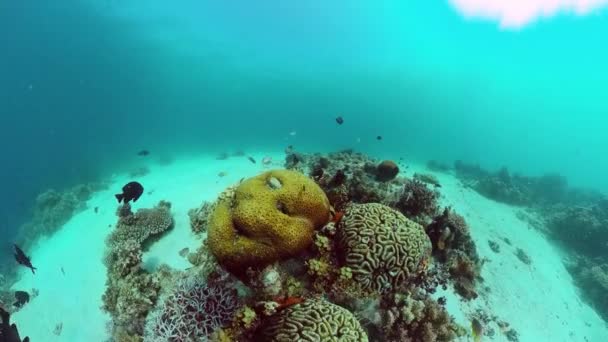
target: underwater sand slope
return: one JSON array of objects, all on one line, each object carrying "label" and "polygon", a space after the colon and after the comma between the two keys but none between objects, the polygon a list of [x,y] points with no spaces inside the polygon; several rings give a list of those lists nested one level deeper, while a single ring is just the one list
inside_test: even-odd
[{"label": "underwater sand slope", "polygon": [[[571,279],[561,262],[559,254],[542,236],[516,217],[516,208],[493,202],[464,187],[450,174],[437,174],[442,186],[442,204],[451,206],[468,221],[480,255],[489,259],[484,265],[482,273],[489,291],[480,291],[480,298],[464,303],[450,290],[437,294],[448,297],[447,308],[461,325],[470,326],[469,315],[479,308],[507,322],[519,333],[519,341],[607,341],[608,329],[598,315],[579,299]],[[34,341],[102,341],[109,337],[106,327],[109,317],[101,309],[101,297],[105,289],[106,271],[102,261],[105,248],[105,239],[117,221],[115,211],[118,205],[113,195],[127,182],[133,180],[125,176],[113,177],[109,190],[96,193],[88,203],[89,209],[75,216],[51,238],[40,242],[31,253],[32,260],[38,271],[34,277],[29,270],[22,270],[22,277],[13,289],[39,289],[40,295],[12,317],[22,332]],[[179,160],[168,166],[151,166],[149,174],[136,179],[145,186],[144,195],[133,205],[133,209],[154,207],[161,199],[171,201],[175,224],[174,229],[153,245],[144,255],[144,263],[147,268],[154,268],[162,262],[180,270],[190,266],[178,252],[185,247],[195,250],[201,242],[192,235],[189,225],[188,210],[197,207],[205,200],[212,200],[229,185],[268,169],[260,164],[263,155],[253,155],[258,162],[254,165],[244,157],[232,157],[225,160],[217,160],[213,157]],[[497,326],[489,325],[496,331],[493,337],[484,336],[482,341],[508,341]],[[514,253],[520,247],[530,258],[532,263],[526,266]],[[500,252],[495,254],[489,246],[488,239],[500,243]],[[63,323],[62,335],[54,336],[53,331],[58,323]],[[406,175],[425,169],[413,165]],[[273,160],[282,162],[283,153],[274,153]],[[93,207],[100,207],[97,214],[93,211]],[[503,238],[509,239],[511,246],[504,242]],[[227,172],[222,178],[217,175],[221,172]],[[468,341],[471,337],[464,337],[461,341]]]},{"label": "underwater sand slope", "polygon": [[[32,341],[103,341],[110,337],[106,328],[110,318],[101,308],[106,279],[106,269],[103,263],[105,240],[117,222],[116,210],[118,206],[114,194],[120,192],[122,186],[133,179],[125,175],[112,177],[108,190],[95,193],[87,203],[88,209],[74,216],[55,234],[48,239],[42,240],[28,253],[37,269],[35,276],[27,268],[20,271],[21,280],[13,286],[13,290],[25,290],[38,289],[40,294],[12,317],[24,336],[29,336]],[[259,162],[264,155],[254,155],[258,162],[253,164],[244,157],[232,157],[226,160],[216,160],[215,156],[202,157],[195,160],[179,160],[167,166],[149,166],[151,173],[135,179],[142,183],[145,189],[141,198],[133,205],[133,209],[153,207],[162,199],[171,201],[175,224],[174,229],[153,245],[143,259],[146,268],[155,268],[161,261],[174,268],[183,269],[192,266],[178,252],[188,246],[192,251],[200,245],[191,232],[188,214],[188,210],[199,206],[203,200],[212,200],[229,185],[237,182],[240,178],[253,175],[265,169]],[[63,326],[59,337],[52,332],[60,322]],[[226,172],[226,176],[218,177],[219,172]],[[273,160],[281,160],[278,154]],[[95,207],[99,208],[98,213],[93,212]]]},{"label": "underwater sand slope", "polygon": [[[598,314],[581,300],[570,276],[563,264],[558,249],[549,243],[542,235],[516,216],[518,208],[495,202],[480,195],[472,189],[466,188],[452,175],[436,173],[442,185],[441,192],[441,205],[452,206],[456,212],[464,216],[469,226],[480,257],[488,259],[482,268],[482,276],[485,281],[479,286],[489,288],[489,291],[480,290],[480,296],[475,300],[468,302],[461,302],[457,296],[449,295],[447,310],[455,316],[460,324],[470,327],[470,320],[465,316],[481,308],[488,314],[498,316],[499,320],[508,322],[519,334],[519,341],[608,341],[608,327]],[[497,324],[493,323],[485,328],[492,328],[496,331],[493,337],[484,336],[482,340],[509,341]],[[519,248],[530,258],[529,266],[516,255]],[[499,252],[494,252],[490,246],[489,239],[499,245]],[[429,172],[420,167],[412,167],[411,172]]]}]

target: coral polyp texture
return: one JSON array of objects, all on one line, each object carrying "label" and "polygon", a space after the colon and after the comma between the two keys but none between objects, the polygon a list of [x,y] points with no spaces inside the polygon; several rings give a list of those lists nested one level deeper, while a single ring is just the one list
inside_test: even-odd
[{"label": "coral polyp texture", "polygon": [[351,204],[346,210],[344,215],[337,228],[338,245],[344,265],[352,270],[352,277],[364,290],[377,292],[381,292],[407,285],[408,279],[422,269],[424,262],[429,260],[431,249],[431,243],[423,227],[391,208],[381,204],[373,203],[366,204]]},{"label": "coral polyp texture", "polygon": [[233,196],[221,196],[209,218],[208,237],[209,248],[223,266],[235,274],[241,274],[249,267],[258,268],[299,254],[311,245],[314,231],[328,222],[330,215],[329,200],[321,188],[313,181],[301,173],[287,170],[272,170],[246,180],[236,187]]},{"label": "coral polyp texture", "polygon": [[175,287],[165,298],[160,300],[155,310],[149,314],[146,326],[145,340],[151,342],[180,341],[205,341],[217,330],[231,323],[237,311],[238,305],[237,290],[228,283],[212,281],[206,283],[202,280],[195,277],[189,277],[179,280]]},{"label": "coral polyp texture", "polygon": [[354,315],[346,309],[324,300],[307,300],[302,303],[291,306],[263,320],[261,327],[256,335],[256,341],[280,342],[309,341],[330,341],[359,342],[368,341],[367,335]]},{"label": "coral polyp texture", "polygon": [[173,224],[173,220],[170,212],[171,206],[170,202],[161,201],[157,206],[151,209],[146,208],[140,209],[135,213],[131,212],[129,204],[125,204],[118,209],[119,220],[116,229],[109,238],[110,245],[123,241],[133,240],[141,244],[150,237],[159,235],[171,228]]}]

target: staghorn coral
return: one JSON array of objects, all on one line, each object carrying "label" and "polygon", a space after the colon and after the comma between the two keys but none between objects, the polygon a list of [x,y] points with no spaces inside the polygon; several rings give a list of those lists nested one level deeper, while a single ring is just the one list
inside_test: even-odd
[{"label": "staghorn coral", "polygon": [[352,341],[368,341],[367,335],[357,320],[351,312],[339,306],[324,300],[317,300],[309,299],[302,303],[291,306],[263,320],[262,325],[256,334],[256,341],[278,342],[283,341]]},{"label": "staghorn coral", "polygon": [[161,201],[157,206],[151,209],[140,209],[134,214],[131,212],[129,207],[122,206],[118,210],[119,221],[115,230],[108,238],[108,242],[111,248],[115,245],[128,240],[133,240],[140,244],[152,237],[162,234],[173,226],[173,220],[170,211],[171,206],[169,202]]},{"label": "staghorn coral", "polygon": [[159,341],[203,341],[210,337],[215,331],[231,323],[237,313],[238,305],[237,291],[232,284],[224,278],[210,280],[206,285],[197,277],[186,277],[179,280],[172,291],[164,298],[160,300],[157,306],[150,314],[146,323],[145,340],[150,342]]},{"label": "staghorn coral", "polygon": [[330,215],[329,201],[324,193],[312,180],[297,172],[285,170],[273,170],[243,181],[236,189],[233,198],[226,197],[219,199],[209,219],[208,241],[210,249],[217,259],[219,263],[235,274],[242,275],[249,267],[260,268],[277,261],[297,255],[311,245],[314,231],[328,222]]},{"label": "staghorn coral", "polygon": [[406,216],[420,223],[424,223],[437,214],[438,210],[438,202],[439,194],[437,191],[429,189],[424,183],[415,179],[413,180],[408,180],[404,186],[402,194],[394,206]]},{"label": "staghorn coral", "polygon": [[407,292],[402,294],[392,294],[383,300],[381,312],[383,323],[381,340],[391,342],[442,342],[452,341],[465,333],[463,328],[458,326],[443,307],[426,295],[419,292]]},{"label": "staghorn coral", "polygon": [[424,260],[430,255],[431,244],[422,226],[408,219],[400,213],[384,205],[373,203],[366,204],[354,204],[348,207],[343,218],[338,224],[337,237],[338,248],[344,265],[351,269],[353,280],[359,284],[365,290],[380,292],[404,285],[409,278],[420,270]]}]

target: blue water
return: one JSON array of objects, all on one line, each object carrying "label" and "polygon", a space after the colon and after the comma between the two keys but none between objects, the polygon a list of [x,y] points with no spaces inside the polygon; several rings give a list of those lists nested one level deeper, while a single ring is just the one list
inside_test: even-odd
[{"label": "blue water", "polygon": [[[310,150],[352,147],[376,155],[401,155],[412,159],[467,160],[491,169],[506,165],[511,169],[531,176],[554,171],[566,176],[571,184],[607,191],[608,102],[605,97],[608,51],[603,39],[608,32],[605,10],[584,18],[567,15],[546,19],[518,31],[502,31],[495,22],[465,19],[445,1],[331,1],[313,0],[288,4],[284,1],[205,1],[65,0],[58,2],[23,0],[0,2],[0,140],[2,204],[0,208],[0,234],[11,233],[25,218],[36,194],[50,187],[59,188],[100,178],[132,166],[137,151],[143,148],[174,156],[234,149],[283,149],[288,132],[297,131],[296,147]],[[332,119],[339,114],[346,118],[344,126],[337,126]]]}]

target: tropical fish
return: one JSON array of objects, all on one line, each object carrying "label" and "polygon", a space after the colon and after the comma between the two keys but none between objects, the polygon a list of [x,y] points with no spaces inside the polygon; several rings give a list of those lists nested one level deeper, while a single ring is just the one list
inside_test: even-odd
[{"label": "tropical fish", "polygon": [[483,327],[481,323],[477,318],[473,318],[471,326],[473,338],[475,342],[480,342],[483,334]]},{"label": "tropical fish", "polygon": [[139,156],[147,156],[151,153],[149,151],[144,149],[144,150],[139,151],[137,154]]},{"label": "tropical fish", "polygon": [[254,158],[250,156],[248,158],[249,161],[255,164],[256,162]]},{"label": "tropical fish", "polygon": [[270,165],[272,161],[272,158],[268,156],[267,156],[262,159],[262,164],[265,165]]},{"label": "tropical fish", "polygon": [[35,269],[32,264],[30,258],[26,256],[24,252],[15,244],[14,246],[15,250],[15,254],[14,255],[17,262],[22,265],[31,269],[32,273],[35,274],[36,267]]},{"label": "tropical fish", "polygon": [[378,140],[382,140],[382,136],[379,135],[375,138]]},{"label": "tropical fish", "polygon": [[20,308],[24,305],[29,302],[30,298],[30,296],[27,292],[23,291],[16,291],[15,293],[15,297],[16,301],[13,305],[18,308]]},{"label": "tropical fish", "polygon": [[0,328],[0,342],[30,342],[29,337],[26,337],[22,340],[20,337],[17,326],[14,324],[10,324],[10,314],[1,307],[0,308],[0,315],[1,319]]},{"label": "tropical fish", "polygon": [[144,190],[143,186],[139,183],[134,181],[125,185],[122,189],[123,193],[114,195],[120,204],[122,202],[126,204],[130,201],[136,202],[142,194]]},{"label": "tropical fish", "polygon": [[339,116],[335,119],[338,125],[342,125],[344,122],[344,120],[342,116]]},{"label": "tropical fish", "polygon": [[228,173],[224,171],[222,171],[218,173],[219,178],[220,177],[224,177],[227,176]]}]

